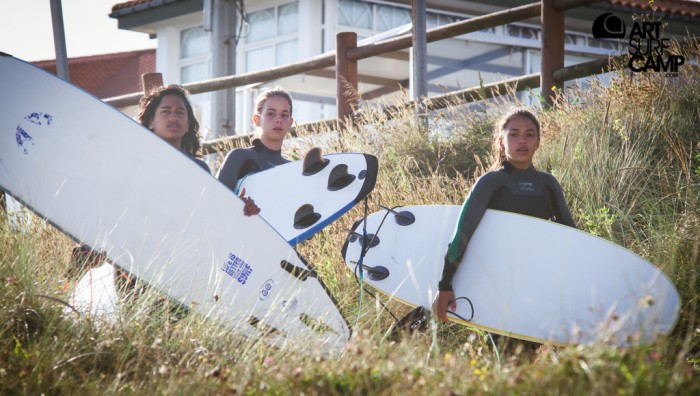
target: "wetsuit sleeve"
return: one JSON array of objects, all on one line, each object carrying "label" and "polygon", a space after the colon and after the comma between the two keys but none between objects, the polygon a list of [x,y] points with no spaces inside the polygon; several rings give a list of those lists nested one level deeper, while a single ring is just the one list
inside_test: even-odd
[{"label": "wetsuit sleeve", "polygon": [[548,174],[548,185],[553,196],[555,216],[557,216],[557,222],[571,227],[576,228],[575,223],[569,209],[564,196],[562,188],[554,176]]},{"label": "wetsuit sleeve", "polygon": [[198,158],[194,157],[190,157],[193,161],[203,169],[209,173],[211,174],[211,170],[207,164],[202,160]]},{"label": "wetsuit sleeve", "polygon": [[250,172],[259,170],[256,162],[257,154],[253,149],[236,149],[228,153],[217,175],[217,178],[230,189],[235,192],[238,180]]},{"label": "wetsuit sleeve", "polygon": [[452,291],[452,280],[471,237],[476,229],[488,206],[491,197],[498,187],[496,172],[490,172],[479,178],[463,203],[453,236],[447,248],[442,275],[438,286],[440,290]]}]

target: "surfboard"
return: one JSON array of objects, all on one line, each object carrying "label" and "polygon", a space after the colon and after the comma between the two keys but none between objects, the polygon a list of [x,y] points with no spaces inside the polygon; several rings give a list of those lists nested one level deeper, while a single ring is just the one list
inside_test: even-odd
[{"label": "surfboard", "polygon": [[264,171],[247,175],[238,183],[237,194],[243,188],[261,210],[260,215],[293,246],[309,238],[352,208],[373,190],[378,169],[378,161],[373,155],[358,153],[341,153],[322,155],[320,148],[313,148],[307,154],[304,160],[293,161]]},{"label": "surfboard", "polygon": [[[515,338],[556,345],[589,344],[601,341],[620,346],[651,342],[659,336],[667,335],[673,328],[679,316],[680,298],[672,282],[655,266],[627,249],[603,239],[570,227],[523,215],[487,209],[473,236],[453,280],[453,288],[457,299],[457,310],[449,316],[450,320],[472,327]],[[448,205],[405,206],[376,212],[355,223],[344,244],[342,254],[348,267],[358,272],[363,240],[367,249],[362,261],[364,280],[379,290],[411,306],[431,307],[441,274],[446,250],[457,223],[461,207]]]},{"label": "surfboard", "polygon": [[118,320],[120,310],[119,297],[115,280],[115,269],[113,265],[107,262],[103,262],[100,266],[94,268],[90,268],[79,280],[71,292],[68,301],[72,309],[65,309],[68,313],[73,309],[83,315],[109,323],[114,323]]},{"label": "surfboard", "polygon": [[104,252],[108,260],[171,298],[221,325],[226,330],[261,339],[265,342],[285,348],[302,349],[312,347],[332,351],[341,349],[348,339],[350,331],[333,298],[313,268],[260,216],[243,217],[243,202],[227,188],[188,157],[125,115],[82,90],[30,64],[3,54],[0,58],[0,160],[0,187],[33,211],[75,240],[95,250]]}]

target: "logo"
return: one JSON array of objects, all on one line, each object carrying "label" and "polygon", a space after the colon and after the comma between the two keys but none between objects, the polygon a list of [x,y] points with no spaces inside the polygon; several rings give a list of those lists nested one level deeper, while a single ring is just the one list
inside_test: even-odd
[{"label": "logo", "polygon": [[288,313],[296,311],[298,305],[298,301],[297,298],[293,298],[290,300],[284,300],[282,303],[283,310]]},{"label": "logo", "polygon": [[263,283],[259,296],[259,301],[263,301],[269,296],[272,289],[273,289],[274,283],[275,283],[273,279],[269,279]]},{"label": "logo", "polygon": [[252,274],[253,270],[251,266],[231,252],[228,257],[228,261],[224,265],[222,269],[225,273],[235,279],[240,283],[245,284],[251,274]]},{"label": "logo", "polygon": [[519,184],[520,191],[524,191],[533,192],[534,190],[533,183],[527,182],[521,182],[517,183]]},{"label": "logo", "polygon": [[624,38],[626,33],[626,27],[624,21],[611,13],[606,13],[599,16],[594,22],[592,28],[592,33],[595,39],[605,38],[618,39]]},{"label": "logo", "polygon": [[33,125],[41,126],[50,126],[53,121],[53,116],[49,114],[38,112],[40,113],[32,113],[23,118],[23,119],[34,125],[25,124],[23,127],[21,124],[16,126],[15,135],[15,140],[18,147],[22,150],[25,155],[29,154],[28,146],[29,142],[32,146],[35,144],[32,136],[28,133],[27,129],[31,129],[36,128]]},{"label": "logo", "polygon": [[628,36],[625,21],[611,13],[605,13],[596,18],[592,27],[592,33],[595,39],[628,39],[628,53],[630,57],[627,65],[633,72],[638,73],[652,71],[665,73],[666,77],[677,77],[679,67],[685,63],[685,58],[681,55],[670,54],[670,47],[671,39],[661,36],[662,21],[634,21]]}]

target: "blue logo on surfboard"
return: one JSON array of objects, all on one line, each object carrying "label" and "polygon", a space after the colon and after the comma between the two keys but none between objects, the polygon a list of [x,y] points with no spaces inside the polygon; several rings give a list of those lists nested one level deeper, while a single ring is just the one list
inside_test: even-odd
[{"label": "blue logo on surfboard", "polygon": [[240,284],[245,284],[251,274],[252,274],[253,270],[251,266],[233,253],[229,253],[228,260],[222,269],[226,274],[237,280]]},{"label": "blue logo on surfboard", "polygon": [[275,283],[273,279],[268,279],[263,285],[261,289],[260,295],[259,297],[260,301],[264,301],[270,294],[273,288],[274,284]]},{"label": "blue logo on surfboard", "polygon": [[[35,144],[33,138],[27,131],[27,130],[20,125],[18,125],[15,134],[17,146],[22,149],[24,154],[28,155],[29,153],[27,149],[28,143]],[[53,116],[46,113],[37,112],[27,115],[24,119],[32,124],[42,126],[50,126],[53,120]]]}]

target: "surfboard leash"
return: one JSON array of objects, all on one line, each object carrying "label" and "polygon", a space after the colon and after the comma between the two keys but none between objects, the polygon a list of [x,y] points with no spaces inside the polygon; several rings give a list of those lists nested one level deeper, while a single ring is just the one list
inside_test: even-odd
[{"label": "surfboard leash", "polygon": [[470,323],[473,318],[474,314],[474,308],[473,304],[469,298],[462,296],[464,297],[459,297],[454,299],[454,300],[449,301],[448,305],[453,302],[455,302],[462,299],[465,300],[469,303],[471,311],[471,315],[468,320],[455,312],[447,310],[449,311],[446,312],[450,313],[455,316],[461,320],[468,322]]},{"label": "surfboard leash", "polygon": [[[387,210],[372,238],[368,243],[367,238],[368,235],[366,227],[368,212],[368,199],[367,195],[364,199],[364,212],[361,251],[360,256],[355,266],[354,272],[355,278],[360,287],[360,300],[358,308],[358,314],[356,323],[356,327],[360,316],[363,298],[363,292],[366,292],[380,304],[384,310],[386,310],[395,321],[397,324],[399,320],[377,296],[364,287],[363,260],[367,252],[372,245],[373,240],[379,233],[388,215],[401,206],[396,206]],[[360,275],[356,274],[360,268]]]}]

